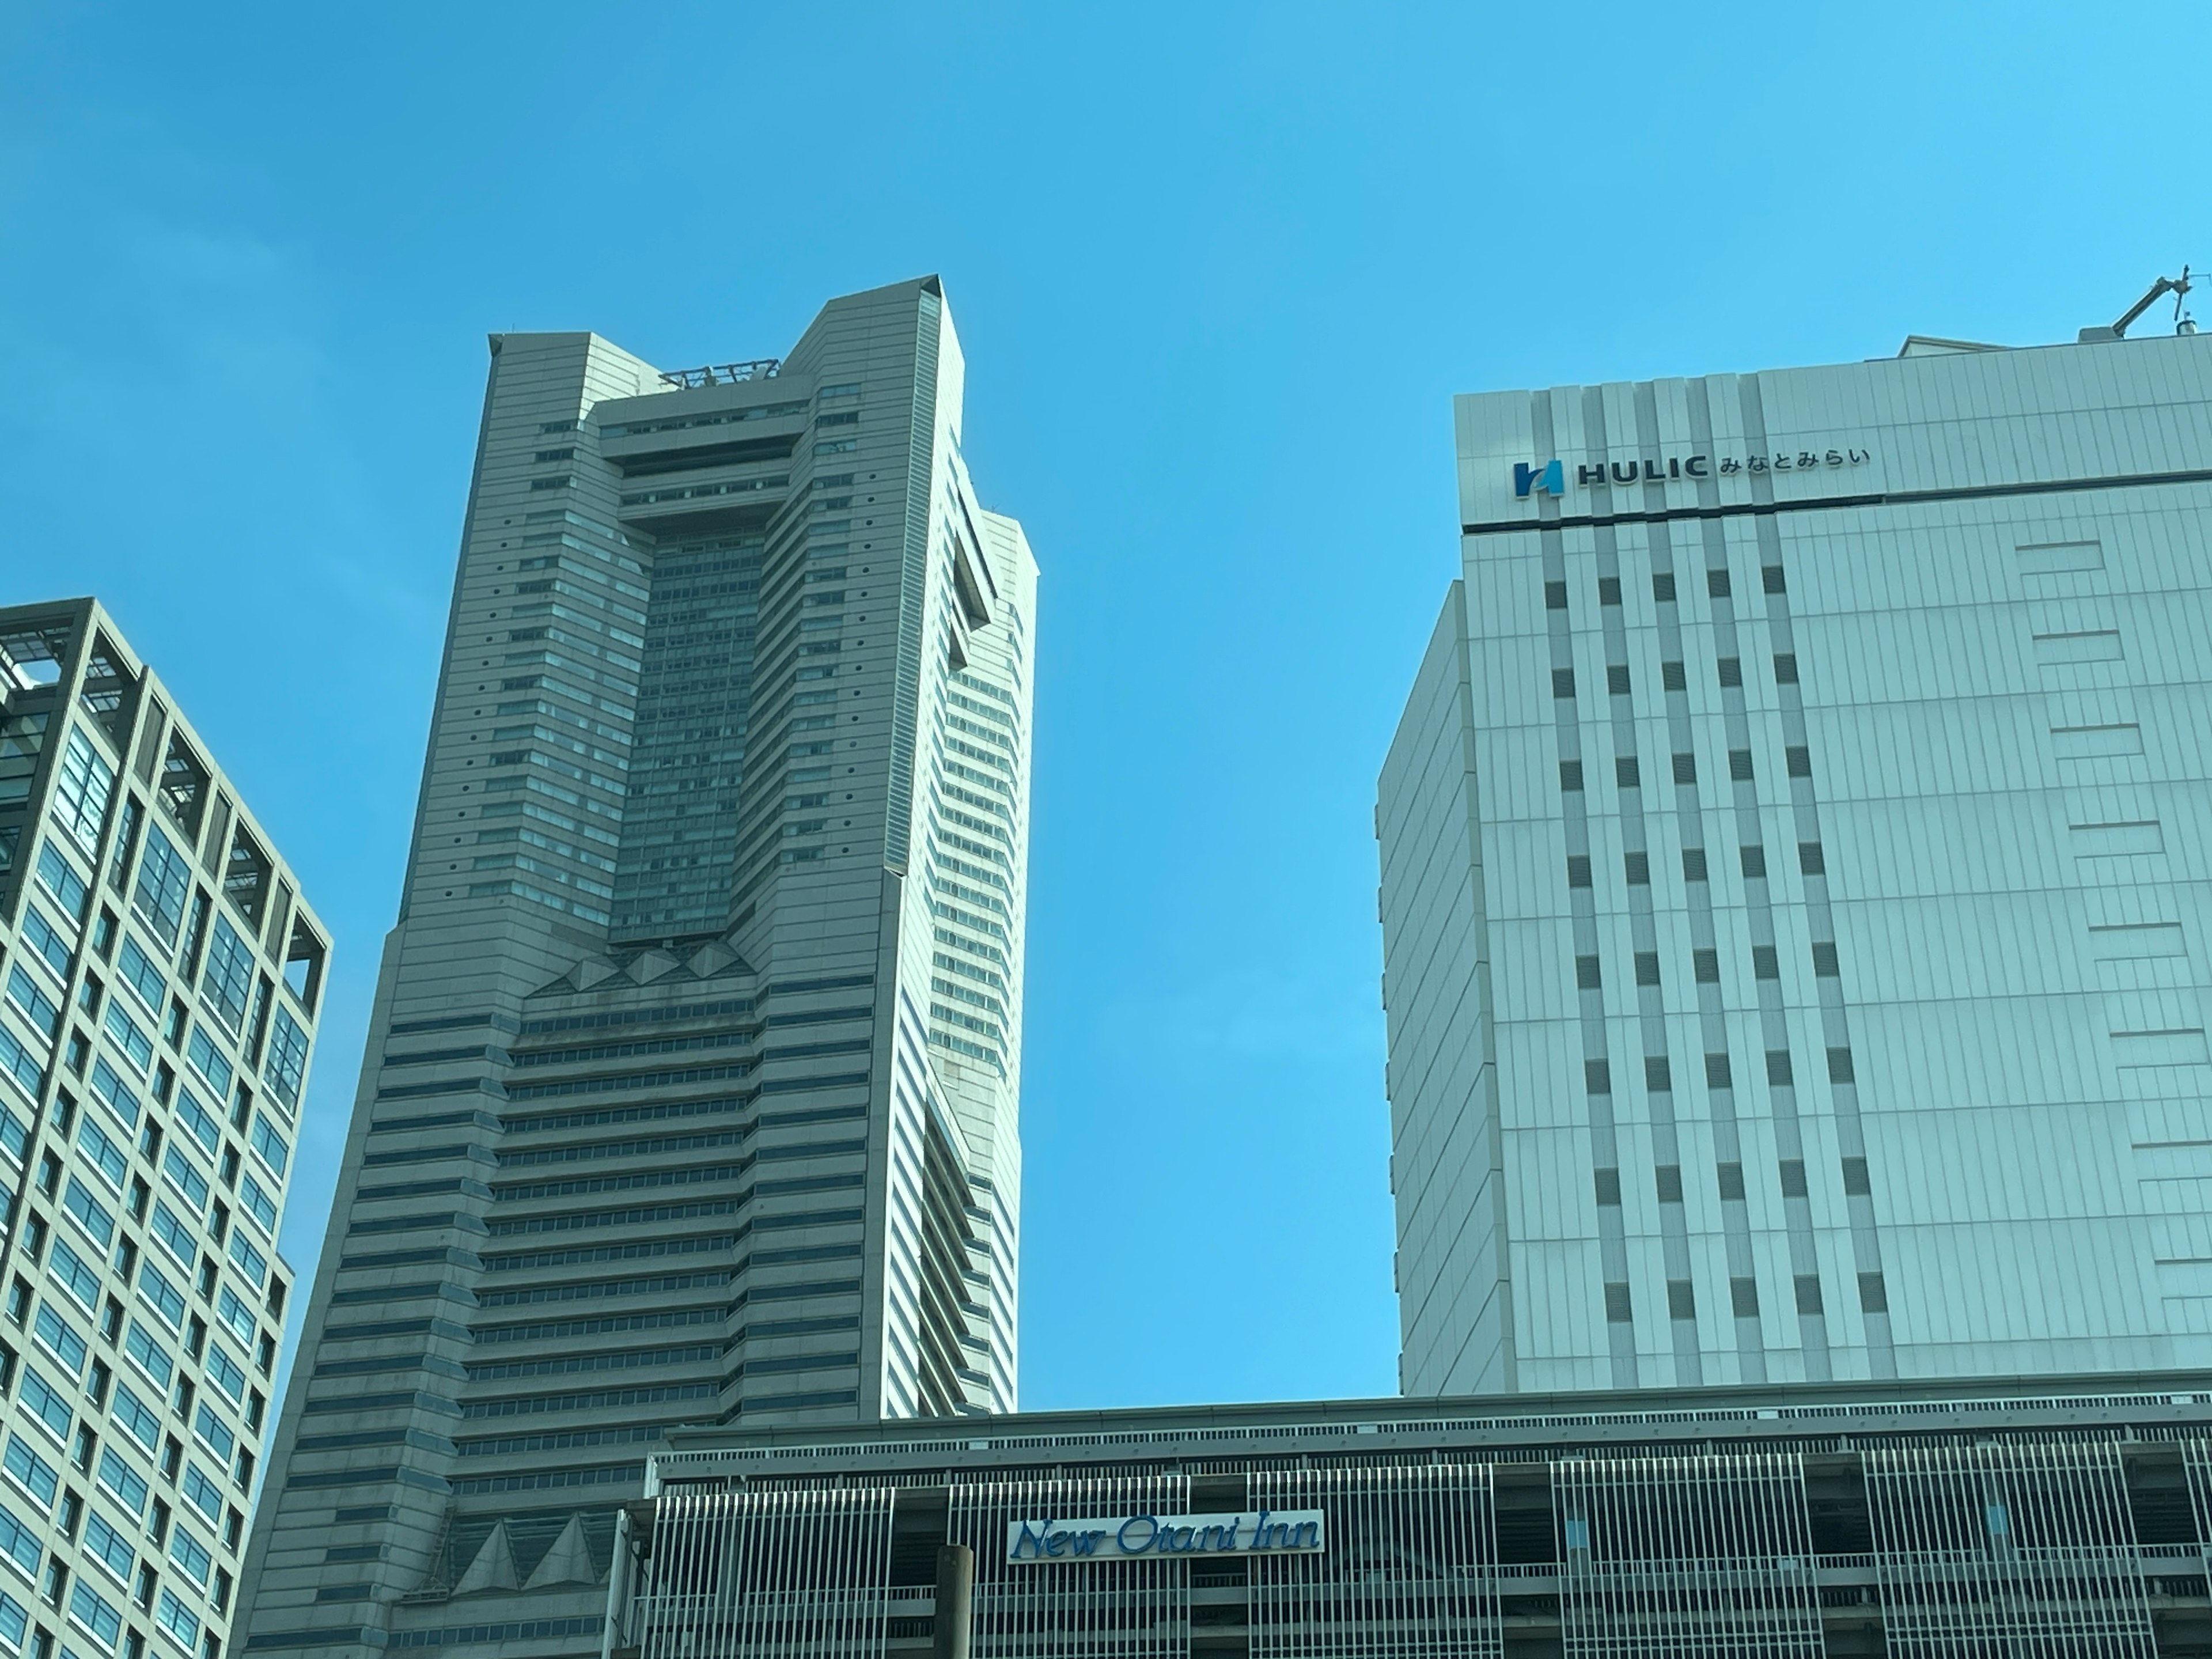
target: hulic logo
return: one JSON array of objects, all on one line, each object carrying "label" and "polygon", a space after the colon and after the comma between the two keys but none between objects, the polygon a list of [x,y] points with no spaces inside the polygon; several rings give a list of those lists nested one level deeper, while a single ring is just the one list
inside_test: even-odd
[{"label": "hulic logo", "polygon": [[1516,463],[1514,469],[1515,497],[1525,499],[1534,490],[1540,490],[1558,498],[1565,495],[1564,468],[1561,460],[1553,459],[1539,466]]}]

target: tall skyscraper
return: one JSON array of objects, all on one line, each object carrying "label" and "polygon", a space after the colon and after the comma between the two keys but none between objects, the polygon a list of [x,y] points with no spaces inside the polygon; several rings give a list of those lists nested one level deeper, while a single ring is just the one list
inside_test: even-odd
[{"label": "tall skyscraper", "polygon": [[1016,1404],[1019,1042],[1035,566],[1019,526],[979,504],[962,453],[962,353],[935,277],[833,301],[784,359],[662,372],[588,333],[497,337],[420,805],[398,922],[387,941],[354,1122],[276,1449],[281,1483],[248,1565],[258,1652],[497,1642],[515,1654],[596,1655],[616,1517],[665,1428],[686,1422],[823,1424],[1011,1410]]},{"label": "tall skyscraper", "polygon": [[1420,1394],[2212,1365],[2212,341],[2112,339],[2011,350],[1916,338],[1897,359],[1811,369],[1462,397],[1455,406],[1463,556],[1382,775],[1378,809],[1405,1389]]},{"label": "tall skyscraper", "polygon": [[327,956],[325,936],[280,855],[161,685],[94,599],[3,608],[0,611],[0,1648],[29,1659],[83,1654],[222,1659],[230,1631],[291,1274],[275,1253]]}]

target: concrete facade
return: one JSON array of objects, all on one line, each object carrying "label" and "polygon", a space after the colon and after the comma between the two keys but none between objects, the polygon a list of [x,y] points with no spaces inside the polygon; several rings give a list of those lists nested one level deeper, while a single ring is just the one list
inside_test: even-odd
[{"label": "concrete facade", "polygon": [[292,1273],[276,1252],[327,965],[326,937],[276,848],[154,674],[95,600],[0,609],[0,1165],[7,1224],[0,1232],[0,1647],[33,1659],[54,1654],[222,1659],[241,1602],[234,1591],[263,1468],[271,1386]]},{"label": "concrete facade", "polygon": [[1018,525],[980,506],[961,451],[963,356],[933,277],[832,301],[784,359],[662,372],[588,333],[497,337],[412,853],[398,925],[388,939],[353,1127],[277,1448],[283,1474],[248,1568],[258,1651],[493,1645],[508,1654],[592,1654],[617,1516],[665,1431],[687,1421],[843,1423],[1015,1407],[1020,999],[1036,568]]},{"label": "concrete facade", "polygon": [[1383,769],[1378,805],[1405,1389],[1412,1394],[2003,1374],[2212,1364],[2212,340],[2180,337],[2009,350],[1916,340],[1897,358],[1827,368],[1462,397],[1455,404],[1463,557]]}]

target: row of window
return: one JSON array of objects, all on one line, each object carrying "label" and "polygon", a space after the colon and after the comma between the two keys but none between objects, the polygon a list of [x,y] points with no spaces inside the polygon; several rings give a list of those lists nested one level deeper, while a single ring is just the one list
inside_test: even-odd
[{"label": "row of window", "polygon": [[[1782,1159],[1778,1164],[1779,1190],[1785,1198],[1808,1197],[1808,1170],[1802,1159]],[[1661,1203],[1684,1203],[1683,1170],[1679,1164],[1654,1165],[1656,1195]],[[1722,1162],[1716,1165],[1718,1195],[1724,1200],[1742,1201],[1747,1198],[1744,1168],[1741,1162]],[[1871,1193],[1868,1161],[1863,1157],[1845,1157],[1839,1161],[1844,1194],[1850,1196],[1869,1196]],[[1595,1172],[1596,1202],[1602,1206],[1619,1206],[1622,1202],[1620,1172],[1617,1167],[1600,1167]]]},{"label": "row of window", "polygon": [[[1606,670],[1607,694],[1612,696],[1629,696],[1632,693],[1632,675],[1628,664],[1608,664]],[[1744,683],[1741,657],[1725,657],[1716,659],[1717,684],[1723,688],[1741,688]],[[1774,678],[1778,684],[1799,684],[1798,662],[1794,653],[1776,653],[1772,658]],[[1681,660],[1666,660],[1661,664],[1662,690],[1671,692],[1686,690],[1686,665]],[[1552,670],[1553,695],[1556,700],[1571,699],[1577,695],[1575,671],[1571,667]]]},{"label": "row of window", "polygon": [[[1796,1084],[1794,1063],[1789,1048],[1764,1050],[1764,1071],[1768,1085],[1774,1087],[1790,1087]],[[1841,1085],[1855,1084],[1855,1065],[1850,1047],[1832,1047],[1824,1050],[1826,1074],[1831,1084]],[[1726,1052],[1709,1052],[1703,1056],[1706,1087],[1716,1091],[1735,1087],[1731,1056]],[[1662,1054],[1644,1057],[1644,1088],[1653,1093],[1671,1092],[1674,1087],[1670,1057]],[[1593,1058],[1584,1061],[1586,1092],[1594,1095],[1610,1095],[1614,1088],[1610,1060]]]},{"label": "row of window", "polygon": [[[1753,843],[1739,847],[1739,866],[1745,879],[1766,879],[1770,874],[1764,844]],[[1710,865],[1705,848],[1686,848],[1681,850],[1682,877],[1686,882],[1709,882]],[[1826,875],[1824,844],[1814,841],[1796,843],[1801,873],[1807,876]],[[1651,878],[1649,852],[1632,851],[1624,854],[1624,875],[1628,885],[1650,885]],[[1589,854],[1570,854],[1567,860],[1567,881],[1570,888],[1590,888],[1593,884],[1593,866]]]},{"label": "row of window", "polygon": [[[1800,1316],[1822,1316],[1826,1310],[1821,1283],[1817,1274],[1795,1275],[1791,1284],[1795,1310]],[[1729,1279],[1731,1314],[1736,1319],[1757,1318],[1761,1310],[1756,1279],[1744,1277]],[[1693,1283],[1686,1279],[1667,1280],[1668,1319],[1677,1322],[1692,1321],[1698,1316]],[[1861,1310],[1868,1315],[1888,1313],[1885,1281],[1881,1273],[1862,1273],[1856,1276]],[[1630,1287],[1625,1281],[1607,1281],[1604,1287],[1607,1321],[1611,1323],[1632,1323],[1633,1314]]]},{"label": "row of window", "polygon": [[[1732,575],[1729,568],[1709,568],[1705,572],[1707,595],[1717,599],[1732,595]],[[1674,572],[1655,572],[1650,580],[1655,602],[1674,603],[1678,600],[1677,580]],[[1561,611],[1569,609],[1569,585],[1563,580],[1545,582],[1546,608]],[[1787,592],[1784,569],[1779,564],[1761,567],[1761,588],[1767,594],[1780,594]],[[1623,599],[1620,577],[1601,575],[1597,581],[1601,605],[1620,605]]]}]

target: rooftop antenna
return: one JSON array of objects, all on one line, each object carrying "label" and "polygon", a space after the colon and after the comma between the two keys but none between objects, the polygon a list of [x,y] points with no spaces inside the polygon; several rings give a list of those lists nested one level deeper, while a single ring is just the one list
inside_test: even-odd
[{"label": "rooftop antenna", "polygon": [[2088,326],[2079,331],[2077,343],[2112,342],[2124,338],[2127,331],[2154,303],[2170,292],[2175,296],[2175,333],[2179,336],[2194,335],[2197,325],[2184,308],[2183,300],[2191,288],[2190,267],[2185,264],[2179,278],[2162,276],[2126,312],[2112,325],[2104,327]]}]

